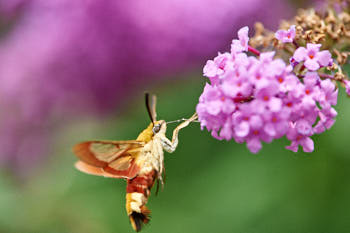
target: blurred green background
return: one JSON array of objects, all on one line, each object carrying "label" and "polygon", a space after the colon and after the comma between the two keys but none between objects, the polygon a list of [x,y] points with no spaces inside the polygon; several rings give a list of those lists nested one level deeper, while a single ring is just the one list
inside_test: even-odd
[{"label": "blurred green background", "polygon": [[[349,183],[350,173],[349,133],[350,101],[341,90],[339,98],[337,122],[331,130],[315,137],[315,153],[307,154],[302,152],[294,153],[283,149],[288,140],[279,140],[267,145],[256,155],[250,153],[245,145],[213,139],[207,131],[201,131],[198,123],[194,123],[180,132],[180,142],[177,150],[172,154],[165,153],[166,179],[164,190],[157,195],[151,194],[148,206],[152,211],[152,219],[150,224],[144,228],[143,232],[178,232],[204,233],[208,232],[271,233],[289,232],[308,233],[338,233],[350,231],[350,188]],[[95,233],[132,232],[125,210],[125,181],[86,175],[74,169],[73,164],[77,160],[71,151],[72,146],[79,141],[94,139],[133,139],[149,124],[142,93],[130,103],[128,111],[123,114],[101,121],[94,119],[79,119],[58,130],[54,153],[49,162],[35,171],[35,175],[27,182],[23,184],[5,173],[0,176],[0,232],[56,233],[69,232]],[[168,120],[172,120],[192,115],[205,82],[199,73],[193,73],[185,80],[174,82],[165,82],[148,90],[158,95],[158,118]],[[173,126],[167,129],[170,138]]]},{"label": "blurred green background", "polygon": [[[213,58],[220,51],[228,51],[230,42],[240,27],[261,21],[273,30],[280,19],[292,17],[297,7],[305,7],[311,1],[235,0],[134,0],[130,1],[40,0],[0,0],[0,233],[122,233],[133,232],[125,210],[125,181],[82,174],[73,167],[77,159],[72,152],[73,145],[82,141],[95,139],[118,140],[134,139],[150,123],[144,104],[144,90],[156,94],[158,98],[157,110],[159,119],[169,121],[192,116],[205,83],[201,70],[206,61]],[[284,138],[267,145],[256,155],[250,153],[244,144],[216,140],[205,130],[201,131],[198,123],[194,123],[180,132],[178,149],[172,154],[165,153],[166,179],[164,189],[157,196],[152,192],[148,205],[152,212],[152,219],[142,232],[193,233],[232,232],[241,233],[350,233],[350,169],[349,135],[350,99],[340,89],[337,108],[338,114],[336,123],[330,130],[314,136],[315,152],[307,154],[300,151],[296,154],[283,148],[289,143]],[[176,124],[168,126],[169,139]]]}]

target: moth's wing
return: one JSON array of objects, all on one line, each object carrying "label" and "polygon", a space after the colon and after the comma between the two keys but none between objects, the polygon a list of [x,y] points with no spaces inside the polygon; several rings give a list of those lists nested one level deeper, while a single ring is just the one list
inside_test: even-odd
[{"label": "moth's wing", "polygon": [[89,141],[78,144],[74,146],[73,151],[81,161],[88,165],[99,169],[94,170],[89,167],[80,165],[81,169],[77,168],[84,172],[91,174],[94,172],[98,174],[101,168],[103,172],[107,173],[116,178],[126,178],[130,179],[136,176],[140,170],[140,166],[135,163],[135,162],[143,147],[145,143],[140,141],[132,140],[127,141]]},{"label": "moth's wing", "polygon": [[102,140],[100,141],[88,141],[80,143],[74,146],[73,151],[79,159],[83,161],[88,164],[98,167],[105,167],[106,165],[122,155],[125,155],[127,151],[132,150],[143,147],[145,143],[141,141],[134,140],[122,141],[112,141]]},{"label": "moth's wing", "polygon": [[103,168],[99,167],[96,167],[88,164],[80,160],[79,161],[75,163],[75,167],[80,171],[89,174],[99,176],[101,176],[113,178],[120,178],[120,177],[110,174],[104,171]]}]

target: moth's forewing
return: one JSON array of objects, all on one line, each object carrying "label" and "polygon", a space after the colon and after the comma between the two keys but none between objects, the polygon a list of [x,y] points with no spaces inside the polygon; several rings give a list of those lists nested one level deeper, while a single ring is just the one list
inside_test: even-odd
[{"label": "moth's forewing", "polygon": [[79,161],[75,163],[75,167],[80,171],[89,174],[99,176],[109,177],[114,178],[120,178],[116,176],[108,173],[103,170],[103,168],[92,166],[88,164],[81,161]]},{"label": "moth's forewing", "polygon": [[104,167],[127,151],[132,149],[139,148],[143,147],[144,143],[139,141],[133,140],[128,141],[89,141],[78,144],[74,146],[73,151],[79,159],[88,164],[98,167]]},{"label": "moth's forewing", "polygon": [[129,141],[90,141],[81,143],[76,145],[73,149],[74,152],[83,164],[79,163],[77,168],[80,170],[89,174],[93,174],[106,176],[105,172],[116,178],[132,178],[136,176],[140,169],[140,167],[135,162],[140,152],[144,145],[144,142],[133,140]]}]

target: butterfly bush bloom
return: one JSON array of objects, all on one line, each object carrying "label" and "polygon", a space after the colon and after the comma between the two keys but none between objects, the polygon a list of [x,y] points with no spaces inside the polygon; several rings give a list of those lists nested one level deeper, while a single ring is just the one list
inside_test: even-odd
[{"label": "butterfly bush bloom", "polygon": [[[251,152],[256,153],[262,148],[262,142],[268,143],[284,136],[292,143],[285,148],[297,152],[300,145],[305,152],[312,152],[314,148],[314,142],[310,137],[316,133],[321,133],[333,125],[334,119],[337,114],[333,107],[337,102],[337,96],[338,92],[334,84],[329,79],[323,80],[316,71],[318,68],[332,65],[332,60],[329,51],[320,51],[320,45],[308,44],[306,48],[301,47],[293,54],[296,61],[305,63],[305,68],[296,72],[291,64],[285,63],[282,59],[275,57],[275,51],[261,53],[259,57],[251,56],[244,52],[248,51],[248,28],[244,27],[238,31],[239,40],[233,40],[231,46],[231,53],[224,53],[207,62],[203,70],[204,76],[209,77],[209,83],[206,84],[196,109],[202,129],[207,128],[215,138],[229,140],[233,139],[239,143],[246,143],[248,148]],[[295,27],[291,27],[290,31],[292,35]]]}]

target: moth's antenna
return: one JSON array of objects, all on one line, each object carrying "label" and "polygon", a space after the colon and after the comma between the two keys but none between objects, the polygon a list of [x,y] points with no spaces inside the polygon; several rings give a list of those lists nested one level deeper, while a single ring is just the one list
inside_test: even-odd
[{"label": "moth's antenna", "polygon": [[156,95],[152,95],[151,100],[151,113],[153,117],[154,121],[158,120],[157,119],[156,106],[156,104],[157,100]]},{"label": "moth's antenna", "polygon": [[[150,97],[149,93],[146,92],[145,95],[145,102],[147,110],[148,113],[152,123],[153,123],[153,125],[156,120],[155,112],[152,110],[155,109],[155,103],[150,104]],[[152,100],[155,99],[153,96]]]}]

